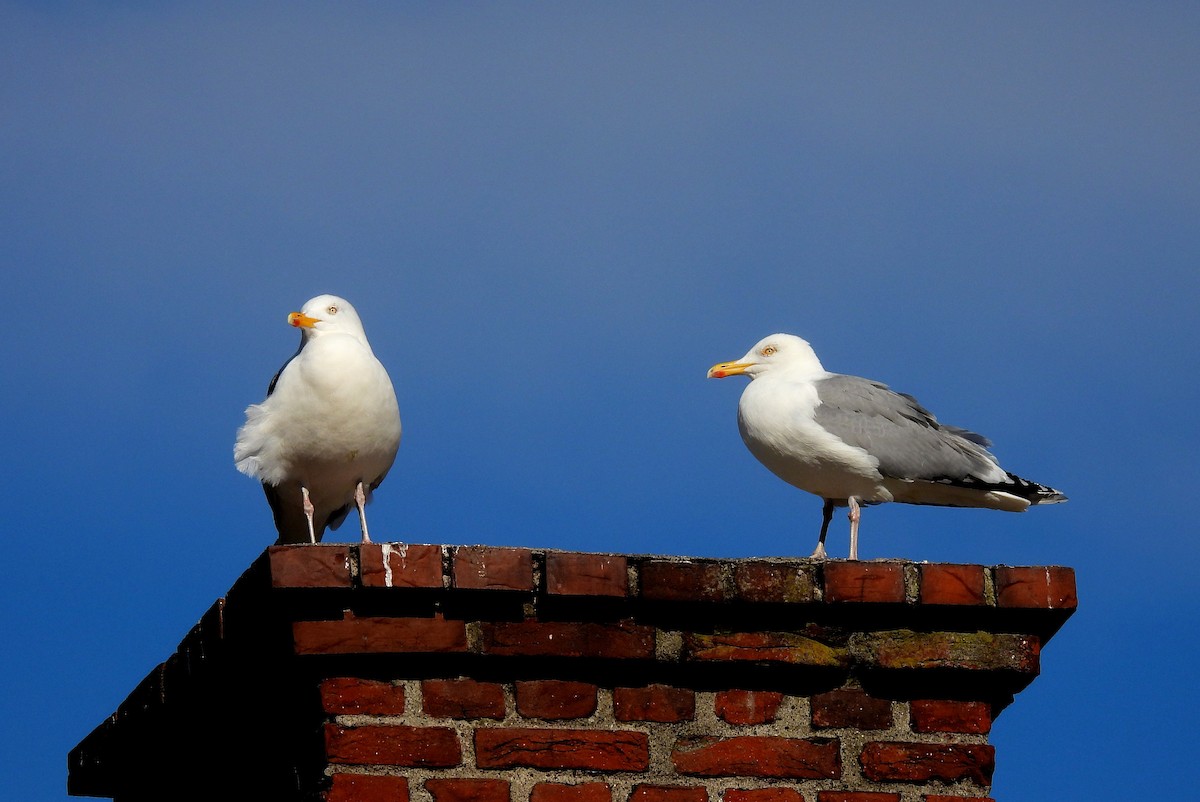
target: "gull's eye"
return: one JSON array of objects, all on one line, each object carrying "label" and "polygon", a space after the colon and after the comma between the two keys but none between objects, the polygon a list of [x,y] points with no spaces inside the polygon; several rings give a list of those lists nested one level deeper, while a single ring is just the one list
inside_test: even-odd
[{"label": "gull's eye", "polygon": [[328,314],[332,315],[336,315],[340,309],[335,305],[330,305],[327,309]]},{"label": "gull's eye", "polygon": [[768,357],[776,353],[778,349],[772,345],[768,345],[761,349],[760,354],[765,357]]}]

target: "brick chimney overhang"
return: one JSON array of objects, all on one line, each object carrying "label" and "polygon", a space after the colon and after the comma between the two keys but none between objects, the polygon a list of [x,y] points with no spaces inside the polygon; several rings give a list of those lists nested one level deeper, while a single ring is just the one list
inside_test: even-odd
[{"label": "brick chimney overhang", "polygon": [[1039,673],[1041,649],[1077,607],[1072,568],[778,559],[699,559],[471,546],[323,544],[269,548],[111,715],[69,753],[68,792],[123,800],[206,797],[214,793],[268,794],[275,799],[405,798],[416,782],[435,799],[509,797],[509,784],[523,784],[549,802],[555,788],[586,789],[600,781],[640,800],[698,790],[704,799],[746,800],[783,782],[794,794],[770,799],[833,799],[840,793],[879,793],[894,799],[932,783],[931,798],[981,798],[989,789],[994,758],[986,737],[993,719]]}]

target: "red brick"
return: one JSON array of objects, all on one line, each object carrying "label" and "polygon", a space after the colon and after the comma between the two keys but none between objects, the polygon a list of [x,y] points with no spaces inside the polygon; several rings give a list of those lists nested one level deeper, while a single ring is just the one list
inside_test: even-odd
[{"label": "red brick", "polygon": [[293,624],[294,647],[297,654],[422,653],[467,652],[466,623],[458,620],[446,620],[439,616],[431,618],[412,618],[378,617],[357,618],[349,615],[342,620],[324,621],[298,621]]},{"label": "red brick", "polygon": [[966,780],[982,786],[990,785],[994,764],[994,747],[984,744],[949,744],[890,742],[872,742],[863,747],[860,760],[864,776],[871,781],[924,782],[935,780],[951,783]]},{"label": "red brick", "polygon": [[361,583],[366,587],[443,588],[442,550],[440,546],[421,544],[363,544],[359,547]]},{"label": "red brick", "polygon": [[424,727],[373,725],[347,728],[330,722],[325,728],[325,741],[326,757],[330,763],[365,765],[381,764],[408,767],[451,767],[461,764],[461,748],[456,733],[448,727]]},{"label": "red brick", "polygon": [[634,786],[629,797],[629,802],[708,802],[708,790],[702,786],[674,786],[639,784]]},{"label": "red brick", "polygon": [[854,688],[841,688],[814,695],[811,699],[811,710],[812,726],[819,728],[851,728],[859,730],[875,730],[891,728],[893,720],[890,700],[871,697],[861,690]]},{"label": "red brick", "polygon": [[730,724],[739,725],[755,725],[774,721],[779,707],[783,699],[783,694],[778,692],[760,691],[731,690],[716,692],[714,704],[716,715]]},{"label": "red brick", "polygon": [[547,552],[546,557],[546,585],[548,594],[563,595],[623,597],[628,596],[628,565],[626,556],[606,554],[585,554],[565,552]]},{"label": "red brick", "polygon": [[948,732],[983,734],[990,732],[992,720],[990,704],[979,701],[930,700],[913,700],[910,704],[910,720],[913,731],[921,733]]},{"label": "red brick", "polygon": [[325,802],[408,802],[409,792],[407,779],[403,777],[339,773],[335,773],[329,790],[324,795]]},{"label": "red brick", "polygon": [[649,764],[649,737],[643,732],[520,728],[480,728],[475,731],[476,765],[480,768],[506,768],[525,767],[550,770],[645,771]]},{"label": "red brick", "polygon": [[1040,641],[1037,637],[1004,633],[974,632],[913,632],[905,629],[865,634],[859,642],[859,653],[865,664],[884,669],[950,669],[972,671],[999,671],[1035,674],[1039,671]]},{"label": "red brick", "polygon": [[804,796],[796,789],[790,788],[774,787],[776,788],[746,789],[727,789],[723,796],[723,802],[805,802]]},{"label": "red brick", "polygon": [[271,546],[266,550],[272,586],[276,588],[347,588],[351,586],[350,553],[348,544],[318,544]]},{"label": "red brick", "polygon": [[507,711],[503,688],[500,684],[469,679],[436,679],[422,681],[422,709],[427,715],[460,719],[474,719],[479,718],[502,719]]},{"label": "red brick", "polygon": [[797,739],[769,736],[740,736],[726,739],[706,737],[678,740],[671,755],[676,771],[682,774],[711,777],[732,776],[765,777],[787,779],[805,779],[838,778],[842,774],[838,739]]},{"label": "red brick", "polygon": [[902,564],[853,561],[827,561],[824,566],[825,602],[903,603],[905,599],[903,568]]},{"label": "red brick", "polygon": [[508,781],[495,779],[452,778],[426,779],[424,787],[431,795],[434,802],[510,802],[510,790]]},{"label": "red brick", "polygon": [[634,658],[649,659],[654,657],[655,628],[628,623],[575,623],[524,621],[520,622],[482,622],[481,627],[482,651],[488,655],[542,657],[551,656],[600,658]]},{"label": "red brick", "polygon": [[831,791],[819,791],[817,795],[817,802],[900,802],[902,796],[898,793],[876,792],[853,792]]},{"label": "red brick", "polygon": [[515,691],[517,712],[522,716],[528,718],[555,719],[570,719],[590,716],[597,709],[597,685],[582,682],[551,680],[517,681]]},{"label": "red brick", "polygon": [[995,582],[998,606],[1012,608],[1073,609],[1077,607],[1076,585],[1074,570],[1069,567],[999,567],[995,569]]},{"label": "red brick", "polygon": [[607,783],[595,782],[577,784],[547,783],[534,784],[530,797],[530,802],[611,802],[611,788]]},{"label": "red brick", "polygon": [[320,684],[320,692],[323,708],[328,714],[403,715],[405,703],[404,686],[385,682],[343,677],[324,679]]},{"label": "red brick", "polygon": [[502,548],[479,546],[463,546],[453,550],[453,571],[454,587],[461,589],[498,589],[522,591],[534,590],[532,567],[532,553],[528,549]]},{"label": "red brick", "polygon": [[977,606],[986,604],[983,565],[935,564],[920,564],[920,585],[919,600],[921,604],[942,605],[966,605]]},{"label": "red brick", "polygon": [[736,661],[775,662],[811,666],[837,668],[848,666],[851,658],[845,648],[834,648],[802,635],[785,632],[741,632],[710,635],[688,633],[684,637],[684,652],[687,659],[703,661]]},{"label": "red brick", "polygon": [[923,802],[996,802],[992,797],[965,797],[942,795],[927,795],[922,796]]},{"label": "red brick", "polygon": [[617,721],[646,721],[668,723],[692,720],[695,714],[695,694],[693,690],[676,688],[664,685],[651,685],[641,688],[617,688],[613,689],[614,716]]},{"label": "red brick", "polygon": [[660,560],[647,560],[640,565],[641,597],[648,600],[661,601],[709,602],[725,600],[721,578],[721,566],[718,562],[706,561],[687,562]]},{"label": "red brick", "polygon": [[738,598],[744,601],[758,603],[804,603],[817,601],[817,585],[814,565],[798,563],[783,563],[759,561],[750,561],[736,564],[734,570],[734,583]]}]

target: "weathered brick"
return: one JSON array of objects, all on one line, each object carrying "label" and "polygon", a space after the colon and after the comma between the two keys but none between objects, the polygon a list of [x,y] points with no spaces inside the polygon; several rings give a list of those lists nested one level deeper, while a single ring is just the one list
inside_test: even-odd
[{"label": "weathered brick", "polygon": [[272,546],[266,552],[269,565],[272,586],[276,588],[325,588],[350,587],[351,581],[349,544],[323,544],[316,546],[305,544]]},{"label": "weathered brick", "polygon": [[992,797],[966,797],[943,795],[931,795],[927,794],[922,796],[923,802],[996,802]]},{"label": "weathered brick", "polygon": [[595,782],[575,784],[552,783],[546,782],[535,784],[530,795],[530,802],[611,802],[611,787],[605,782]]},{"label": "weathered brick", "polygon": [[161,709],[164,701],[162,678],[165,664],[159,664],[146,675],[123,702],[118,706],[115,717],[118,722],[135,718],[150,711]]},{"label": "weathered brick", "polygon": [[762,691],[731,690],[716,692],[714,706],[716,715],[730,724],[739,725],[755,725],[773,721],[783,700],[783,694],[778,692]]},{"label": "weathered brick", "polygon": [[355,727],[345,727],[330,722],[325,728],[325,741],[326,757],[330,763],[365,765],[379,764],[406,767],[451,767],[461,764],[461,748],[456,733],[448,727],[425,727],[374,725]]},{"label": "weathered brick", "polygon": [[894,630],[856,635],[852,639],[854,653],[866,664],[883,669],[950,669],[972,671],[999,671],[1035,674],[1039,671],[1040,640],[1033,636],[984,632],[915,632],[907,630]]},{"label": "weathered brick", "polygon": [[844,667],[850,663],[849,653],[843,648],[835,648],[799,634],[784,632],[739,632],[709,635],[688,633],[684,637],[684,654],[687,659],[702,661],[735,661],[774,662],[821,667]]},{"label": "weathered brick", "polygon": [[872,697],[860,689],[854,688],[841,688],[811,696],[811,717],[813,726],[819,728],[851,728],[861,730],[877,730],[890,728],[893,722],[891,701]]},{"label": "weathered brick", "polygon": [[990,785],[994,764],[994,747],[984,744],[949,744],[892,742],[874,742],[866,744],[859,757],[864,776],[871,781],[922,782],[937,780],[950,783],[966,780],[982,786]]},{"label": "weathered brick", "polygon": [[644,599],[658,601],[711,602],[725,600],[721,577],[721,564],[711,561],[691,561],[647,560],[640,565],[641,595]]},{"label": "weathered brick", "polygon": [[990,732],[992,720],[990,704],[980,701],[932,700],[913,700],[910,704],[910,720],[913,731],[921,733],[942,732],[950,732],[982,734]]},{"label": "weathered brick", "polygon": [[919,601],[923,604],[938,605],[981,605],[986,604],[984,566],[971,565],[929,563],[919,565],[920,579]]},{"label": "weathered brick", "polygon": [[443,588],[442,550],[440,546],[424,544],[378,544],[372,543],[359,546],[361,585],[370,587]]},{"label": "weathered brick", "polygon": [[453,586],[460,589],[499,589],[521,591],[533,591],[532,554],[528,549],[504,548],[481,546],[462,546],[453,550]]},{"label": "weathered brick", "polygon": [[684,689],[663,685],[651,685],[641,688],[617,688],[613,690],[614,716],[617,721],[646,721],[668,723],[693,720],[695,713],[695,692],[689,689]]},{"label": "weathered brick", "polygon": [[[595,577],[586,567],[595,557],[546,562],[546,581],[534,599],[525,592],[442,588],[441,562],[449,547],[410,547],[405,558],[386,550],[392,585],[428,590],[388,592],[382,544],[351,544],[347,551],[366,592],[349,583],[331,547],[305,563],[303,549],[279,550],[275,574],[265,558],[231,591],[230,615],[214,615],[123,704],[111,730],[92,736],[71,762],[77,788],[115,776],[105,762],[121,745],[154,739],[154,727],[210,698],[227,665],[262,657],[301,672],[284,684],[296,691],[309,680],[299,711],[316,689],[330,727],[315,713],[331,755],[323,787],[326,798],[391,798],[446,802],[455,791],[474,795],[471,781],[423,787],[424,780],[487,780],[496,784],[475,789],[484,794],[512,779],[518,802],[626,802],[634,784],[708,784],[710,798],[731,802],[811,802],[853,799],[931,799],[984,799],[991,755],[985,751],[991,709],[987,702],[911,698],[914,693],[1005,700],[1035,675],[1040,642],[1071,610],[1053,607],[1066,595],[1054,571],[903,564],[907,605],[888,595],[830,593],[833,610],[824,610],[823,585],[806,601],[805,575],[771,560],[721,561],[711,588],[725,591],[719,603],[623,600],[617,589],[646,557],[628,557],[633,570]],[[615,688],[609,722],[557,724],[545,719],[518,721],[516,716],[608,716],[608,693],[587,682],[580,694],[530,693],[573,684],[541,677],[581,677],[604,684],[660,682],[699,686],[715,705],[696,716],[696,692],[685,687]],[[438,701],[420,679],[462,673],[493,680],[481,696]],[[272,659],[271,624],[334,614],[345,607],[357,611],[334,621],[298,621],[293,629],[297,660]],[[905,700],[887,702],[852,690],[812,695],[815,684],[826,689],[848,678]],[[475,731],[514,724],[561,728],[548,735]],[[811,702],[783,705],[775,686],[811,696]],[[799,561],[823,584],[825,564]],[[848,599],[891,598],[892,602],[852,604]],[[863,747],[868,740],[920,742]],[[795,720],[795,713],[812,708],[811,720]],[[713,737],[748,733],[762,740]],[[617,738],[624,744],[596,743],[595,737]],[[777,745],[803,742],[803,753]],[[786,726],[757,728],[773,718]],[[636,732],[612,735],[614,726]],[[845,761],[845,777],[833,775]]]},{"label": "weathered brick", "polygon": [[424,787],[430,794],[434,802],[510,802],[510,785],[508,781],[497,779],[467,778],[431,778],[424,781]]},{"label": "weathered brick", "polygon": [[225,598],[218,598],[203,614],[195,627],[191,630],[181,646],[181,650],[187,658],[192,672],[197,671],[201,664],[214,659],[223,646],[224,630]]},{"label": "weathered brick", "polygon": [[676,742],[671,756],[676,771],[682,774],[711,777],[738,776],[789,779],[815,779],[840,777],[841,771],[839,744],[838,739],[798,739],[770,736],[740,736],[724,739],[707,737],[682,739]]},{"label": "weathered brick", "polygon": [[729,789],[724,792],[723,802],[805,802],[804,796],[795,788],[774,787],[770,788],[750,789]]},{"label": "weathered brick", "polygon": [[708,793],[706,788],[702,786],[675,786],[644,784],[634,785],[628,802],[708,802]]},{"label": "weathered brick", "polygon": [[757,603],[804,603],[817,601],[818,593],[815,565],[795,562],[783,563],[759,561],[750,561],[737,564],[734,569],[734,584],[738,598],[743,601]]},{"label": "weathered brick", "polygon": [[817,802],[900,802],[902,796],[898,793],[880,792],[855,792],[833,791],[819,791],[817,795]]},{"label": "weathered brick", "polygon": [[825,602],[903,603],[905,599],[903,568],[902,564],[854,561],[828,561],[824,566]]},{"label": "weathered brick", "polygon": [[162,698],[164,702],[169,702],[172,698],[176,688],[185,686],[187,682],[185,678],[187,670],[186,658],[179,650],[169,656],[164,663],[160,664],[159,669],[160,675],[159,679]]},{"label": "weathered brick", "polygon": [[517,681],[515,691],[517,712],[522,716],[528,718],[555,719],[570,719],[590,716],[596,710],[598,689],[596,685],[582,682],[554,680]]},{"label": "weathered brick", "polygon": [[996,567],[995,572],[995,582],[998,606],[1012,608],[1073,609],[1077,607],[1076,584],[1074,570],[1069,567]]},{"label": "weathered brick", "polygon": [[501,719],[505,716],[506,706],[503,687],[496,683],[465,679],[442,679],[426,680],[422,682],[422,709],[427,715],[460,719],[476,719],[480,718]]},{"label": "weathered brick", "polygon": [[464,621],[444,619],[440,616],[429,618],[375,617],[357,618],[349,615],[344,619],[328,621],[298,621],[293,624],[294,647],[297,654],[424,653],[467,652],[466,628]]},{"label": "weathered brick", "polygon": [[646,733],[629,731],[511,728],[476,728],[475,735],[476,765],[480,768],[509,768],[524,767],[548,770],[569,769],[600,771],[645,771],[649,764],[649,742]]},{"label": "weathered brick", "polygon": [[549,656],[626,659],[631,658],[649,659],[654,657],[655,628],[629,623],[576,623],[523,621],[519,622],[482,622],[481,627],[482,650],[485,654],[505,656]]},{"label": "weathered brick", "polygon": [[334,773],[331,779],[331,785],[324,795],[325,802],[408,802],[409,796],[408,781],[405,777],[338,773]]},{"label": "weathered brick", "polygon": [[546,556],[546,586],[548,594],[559,595],[625,597],[628,593],[628,561],[624,555],[548,552]]},{"label": "weathered brick", "polygon": [[323,680],[320,684],[320,692],[323,709],[329,714],[403,715],[405,700],[404,686],[386,682],[346,677],[336,677]]},{"label": "weathered brick", "polygon": [[176,654],[172,655],[164,669],[163,683],[166,688],[181,687],[181,682],[190,682],[205,675],[206,668],[216,665],[217,655],[221,651],[220,608],[218,604],[210,607],[195,626],[188,632],[178,646]]}]

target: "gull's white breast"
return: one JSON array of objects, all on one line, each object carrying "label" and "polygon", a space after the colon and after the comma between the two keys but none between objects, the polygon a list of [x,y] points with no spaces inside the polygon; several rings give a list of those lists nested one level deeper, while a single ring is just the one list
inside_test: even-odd
[{"label": "gull's white breast", "polygon": [[359,480],[369,483],[385,473],[394,461],[402,430],[395,393],[387,372],[367,346],[349,335],[328,335],[311,340],[282,370],[272,394],[261,404],[252,406],[238,441],[238,468],[274,486],[286,481],[301,483],[318,493],[336,490],[338,497],[352,490]]}]

